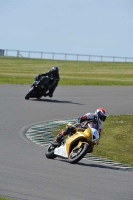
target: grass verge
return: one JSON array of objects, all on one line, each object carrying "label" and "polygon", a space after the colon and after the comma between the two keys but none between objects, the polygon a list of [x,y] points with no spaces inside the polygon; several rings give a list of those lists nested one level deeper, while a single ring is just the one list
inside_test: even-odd
[{"label": "grass verge", "polygon": [[[117,116],[108,116],[106,121],[103,125],[102,135],[101,136],[100,141],[98,146],[95,146],[94,150],[92,154],[93,155],[97,156],[111,160],[117,161],[117,162],[130,165],[131,166],[133,166],[133,136],[132,132],[133,122],[133,115],[119,115]],[[61,130],[65,128],[65,125],[61,125],[63,126],[60,126],[55,130],[53,132],[54,135],[57,135]]]},{"label": "grass verge", "polygon": [[62,85],[108,85],[112,86],[113,85],[117,85],[132,86],[133,84],[133,63],[107,62],[99,62],[77,61],[66,61],[58,60],[30,59],[26,58],[4,57],[0,57],[0,83],[21,84],[31,84],[31,83],[36,75],[43,73],[50,70],[55,65],[59,66],[60,72],[60,76],[61,78],[59,84]]}]

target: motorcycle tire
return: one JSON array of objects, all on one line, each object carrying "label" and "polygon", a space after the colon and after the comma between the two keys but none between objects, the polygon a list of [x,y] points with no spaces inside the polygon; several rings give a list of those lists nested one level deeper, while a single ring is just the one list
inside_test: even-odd
[{"label": "motorcycle tire", "polygon": [[26,101],[27,100],[32,97],[33,97],[34,89],[33,87],[25,97]]},{"label": "motorcycle tire", "polygon": [[54,149],[55,149],[51,143],[46,150],[45,152],[45,156],[49,159],[53,159],[57,157],[54,153]]},{"label": "motorcycle tire", "polygon": [[89,147],[90,146],[86,143],[83,143],[81,147],[80,148],[76,147],[73,149],[72,150],[70,154],[69,153],[68,161],[69,163],[74,164],[78,162],[87,154]]}]

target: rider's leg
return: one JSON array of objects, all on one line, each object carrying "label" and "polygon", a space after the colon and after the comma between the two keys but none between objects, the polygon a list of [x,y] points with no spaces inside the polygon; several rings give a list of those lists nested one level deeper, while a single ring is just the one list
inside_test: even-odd
[{"label": "rider's leg", "polygon": [[75,132],[75,128],[72,126],[70,127],[69,127],[61,131],[56,137],[54,142],[52,143],[56,145],[56,144],[60,144],[64,136],[69,135],[67,134],[74,133]]},{"label": "rider's leg", "polygon": [[56,88],[57,87],[54,87],[50,89],[48,95],[50,96],[48,97],[53,97],[53,94]]},{"label": "rider's leg", "polygon": [[43,96],[47,97],[45,96],[53,97],[53,93],[54,93],[56,87],[51,89],[50,88],[49,92],[48,92]]}]

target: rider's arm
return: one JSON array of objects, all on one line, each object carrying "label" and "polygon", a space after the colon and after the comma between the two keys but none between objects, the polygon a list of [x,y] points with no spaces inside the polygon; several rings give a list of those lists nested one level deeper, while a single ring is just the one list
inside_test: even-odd
[{"label": "rider's arm", "polygon": [[50,71],[42,74],[39,75],[42,76],[49,76],[50,75]]},{"label": "rider's arm", "polygon": [[92,113],[88,113],[82,116],[83,117],[78,118],[78,122],[81,123],[85,121],[93,121],[95,119],[95,115]]},{"label": "rider's arm", "polygon": [[41,80],[39,79],[43,76],[49,76],[50,72],[47,72],[43,74],[40,74],[36,77],[34,78],[37,80]]}]

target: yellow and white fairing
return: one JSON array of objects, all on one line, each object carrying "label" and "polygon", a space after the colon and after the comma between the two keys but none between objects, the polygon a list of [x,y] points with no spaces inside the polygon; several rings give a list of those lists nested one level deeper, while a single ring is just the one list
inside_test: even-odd
[{"label": "yellow and white fairing", "polygon": [[65,143],[59,147],[55,148],[54,153],[55,154],[59,156],[64,158],[68,158],[68,155],[69,157],[71,147],[74,142],[79,141],[78,145],[79,147],[81,146],[83,142],[82,141],[90,143],[93,145],[95,145],[99,138],[99,135],[97,130],[95,128],[94,130],[90,127],[88,127],[84,132],[81,128],[77,128],[77,129],[76,133],[72,135],[67,138]]}]

